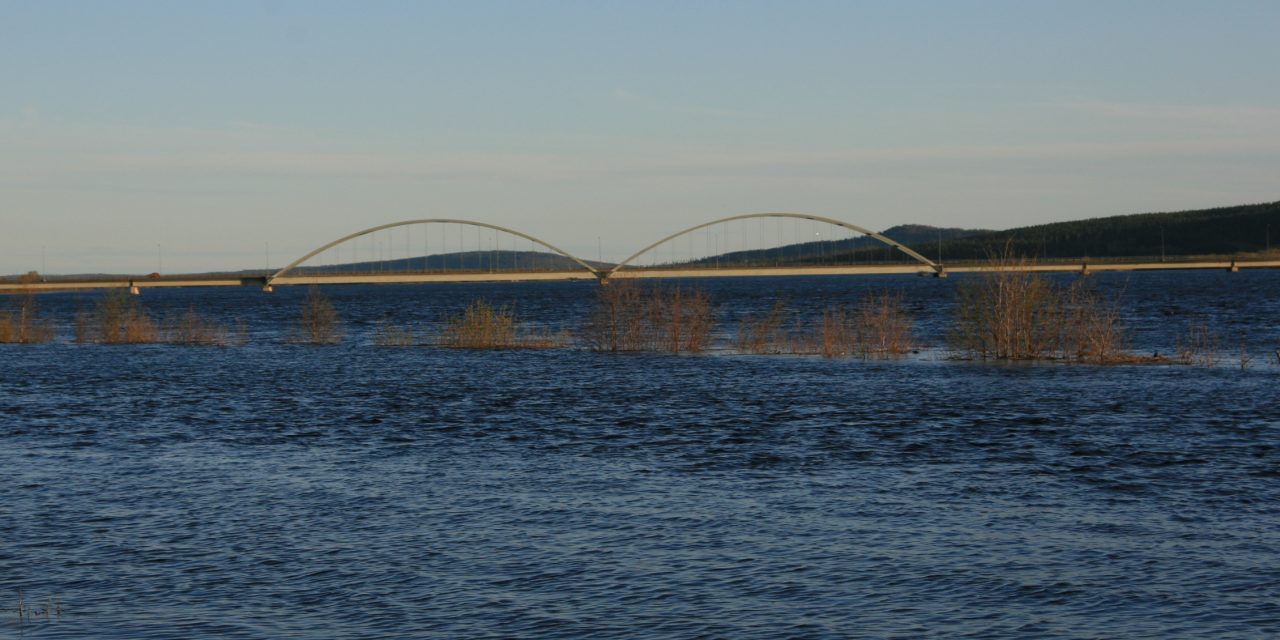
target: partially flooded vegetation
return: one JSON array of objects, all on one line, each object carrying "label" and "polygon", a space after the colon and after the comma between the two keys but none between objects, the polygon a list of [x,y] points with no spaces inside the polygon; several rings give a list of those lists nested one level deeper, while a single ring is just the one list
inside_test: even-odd
[{"label": "partially flooded vegetation", "polygon": [[309,290],[298,315],[296,341],[303,344],[320,345],[330,345],[340,343],[345,333],[336,309],[328,297],[313,285]]},{"label": "partially flooded vegetation", "polygon": [[831,304],[822,309],[820,315],[808,320],[797,310],[790,309],[785,302],[777,301],[766,311],[748,314],[738,321],[735,336],[735,348],[741,353],[758,354],[820,355],[824,357],[854,356],[864,358],[901,356],[914,350],[912,331],[913,321],[905,309],[901,295],[882,291],[868,294],[854,304]]},{"label": "partially flooded vegetation", "polygon": [[478,299],[471,302],[462,312],[449,316],[442,322],[434,344],[445,347],[471,349],[553,348],[567,346],[547,330],[538,331],[525,326],[518,320],[513,305],[495,305],[484,299]]},{"label": "partially flooded vegetation", "polygon": [[1129,349],[1128,331],[1120,320],[1119,299],[1106,299],[1082,278],[1065,285],[1033,270],[1031,260],[1006,254],[990,259],[987,270],[959,283],[957,290],[956,317],[951,337],[952,346],[960,356],[977,359],[1008,360],[1042,360],[1059,359],[1100,364],[1140,361]]},{"label": "partially flooded vegetation", "polygon": [[700,353],[708,350],[716,316],[708,295],[702,289],[639,283],[635,281],[623,280],[599,288],[584,328],[585,344],[591,351],[608,352],[641,352]]},{"label": "partially flooded vegetation", "polygon": [[861,359],[924,358],[932,360],[1035,361],[1105,365],[1143,363],[1245,368],[1280,364],[1275,346],[1258,347],[1266,327],[1253,327],[1251,340],[1216,316],[1172,309],[1159,321],[1161,341],[1152,343],[1149,320],[1142,348],[1134,347],[1134,303],[1127,299],[1124,281],[1042,274],[1029,259],[1006,254],[990,260],[985,270],[939,285],[921,280],[851,292],[834,278],[807,292],[803,287],[779,287],[776,295],[741,287],[623,279],[587,289],[581,288],[551,309],[514,292],[506,294],[528,306],[519,313],[514,301],[498,302],[487,296],[467,297],[450,290],[448,301],[415,310],[374,296],[331,299],[325,290],[312,286],[303,296],[263,298],[287,320],[280,329],[228,314],[208,315],[208,303],[157,303],[121,289],[76,299],[78,310],[68,310],[65,302],[50,313],[39,304],[41,297],[29,294],[0,300],[0,343],[38,344],[57,341],[60,326],[65,340],[80,344],[240,347],[253,340],[298,345],[336,345],[351,337],[356,344],[388,348],[426,347],[469,350],[568,349],[604,353],[771,355]]},{"label": "partially flooded vegetation", "polygon": [[8,309],[0,310],[0,344],[37,344],[51,342],[54,336],[54,326],[52,320],[42,315],[35,295],[28,293],[11,298]]}]

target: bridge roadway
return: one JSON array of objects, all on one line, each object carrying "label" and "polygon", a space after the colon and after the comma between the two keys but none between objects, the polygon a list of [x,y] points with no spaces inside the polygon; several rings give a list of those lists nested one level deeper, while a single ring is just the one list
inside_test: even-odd
[{"label": "bridge roadway", "polygon": [[[396,273],[286,275],[272,280],[273,285],[376,284],[502,282],[594,280],[598,277],[584,270],[567,271]],[[911,274],[931,277],[935,272],[918,264],[865,265],[792,267],[662,268],[631,268],[618,271],[609,276],[609,280],[634,279],[722,277],[750,277]],[[34,283],[0,282],[0,293],[13,293],[122,288],[137,290],[154,288],[229,286],[264,286],[266,277],[228,277],[174,276],[155,279],[115,277],[79,280],[54,280]],[[1182,262],[1073,262],[1040,263],[1024,267],[1030,271],[1089,273],[1111,271],[1195,270],[1211,269],[1228,270],[1264,268],[1280,268],[1280,260],[1205,260]],[[961,273],[991,271],[993,267],[979,263],[947,265],[944,273]]]}]

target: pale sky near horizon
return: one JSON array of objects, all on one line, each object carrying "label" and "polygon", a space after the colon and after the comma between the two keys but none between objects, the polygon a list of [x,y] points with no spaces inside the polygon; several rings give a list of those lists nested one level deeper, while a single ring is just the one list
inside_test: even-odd
[{"label": "pale sky near horizon", "polygon": [[261,267],[267,243],[276,266],[324,242],[364,227],[410,218],[461,217],[510,226],[594,258],[599,236],[607,260],[691,224],[743,212],[794,211],[828,215],[878,230],[902,223],[1001,228],[1061,220],[1280,200],[1280,2],[28,2],[0,1],[0,275],[40,268],[42,247],[48,272],[151,271],[162,245],[166,272]]}]

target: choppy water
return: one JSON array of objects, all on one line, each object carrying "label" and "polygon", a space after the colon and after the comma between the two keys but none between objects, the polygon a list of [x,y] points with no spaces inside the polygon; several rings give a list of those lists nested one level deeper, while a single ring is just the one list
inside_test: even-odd
[{"label": "choppy water", "polygon": [[[430,320],[478,295],[515,303],[527,319],[553,326],[572,323],[588,302],[591,284],[357,287],[330,290],[351,331],[336,348],[281,344],[303,292],[236,290],[145,292],[152,312],[189,307],[247,321],[250,344],[232,348],[76,346],[0,346],[0,629],[0,637],[62,638],[795,637],[1255,638],[1280,635],[1280,369],[1265,359],[1280,343],[1280,272],[1155,274],[1100,279],[1104,288],[1125,288],[1125,310],[1139,350],[1168,349],[1190,313],[1257,356],[1246,371],[1225,357],[1221,366],[1005,366],[945,361],[931,355],[891,362],[803,357],[611,355],[574,351],[478,352],[373,348],[367,334],[378,319]],[[798,307],[885,287],[904,291],[927,344],[941,345],[955,280],[836,278],[707,282],[727,314],[765,304],[781,286]],[[19,586],[31,605],[58,597],[63,615],[20,622],[13,610]],[[43,298],[45,308],[65,315],[93,298],[72,294]]]}]

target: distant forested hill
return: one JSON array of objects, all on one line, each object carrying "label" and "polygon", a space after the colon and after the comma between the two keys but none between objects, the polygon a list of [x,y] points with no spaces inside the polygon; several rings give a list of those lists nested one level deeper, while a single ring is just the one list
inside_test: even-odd
[{"label": "distant forested hill", "polygon": [[[884,230],[882,234],[936,261],[941,254],[943,261],[981,260],[1009,246],[1015,254],[1041,258],[1127,257],[1155,257],[1164,256],[1231,255],[1260,252],[1269,246],[1280,247],[1280,202],[1188,211],[1114,216],[1017,228],[1001,231],[933,227],[925,225],[900,225]],[[904,256],[873,239],[862,237],[850,240],[802,243],[764,250],[735,252],[696,261],[695,264],[714,262],[721,265],[746,264],[800,265],[904,260]]]},{"label": "distant forested hill", "polygon": [[[1264,251],[1269,237],[1271,247],[1280,246],[1280,202],[1175,212],[1125,215],[1039,225],[985,233],[944,241],[941,248],[945,260],[980,259],[1008,244],[1016,254],[1046,258],[1157,256],[1167,256],[1210,255],[1229,255]],[[936,244],[903,242],[932,257],[937,251]]]},{"label": "distant forested hill", "polygon": [[[510,270],[521,269],[535,271],[572,271],[583,269],[580,265],[560,255],[546,252],[494,250],[461,252],[410,258],[400,258],[378,261],[367,261],[334,265],[305,265],[297,267],[293,273],[298,275],[312,273],[355,273],[441,271],[459,270],[469,271]],[[586,261],[594,266],[601,266],[595,261]]]},{"label": "distant forested hill", "polygon": [[[740,265],[799,265],[832,263],[842,259],[853,259],[867,261],[882,259],[898,260],[904,256],[879,241],[865,236],[841,240],[806,242],[765,249],[737,251],[692,261],[685,264],[697,265],[716,264],[723,266]],[[927,248],[918,250],[931,256],[936,253],[939,241],[952,240],[994,232],[982,229],[944,228],[915,224],[897,225],[880,233],[906,246]]]}]

